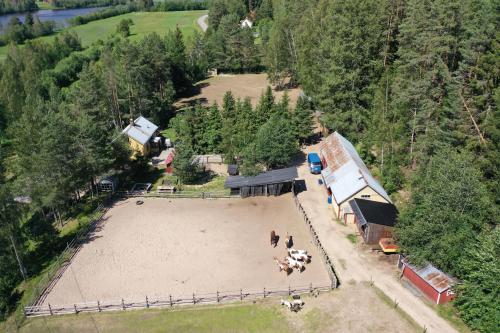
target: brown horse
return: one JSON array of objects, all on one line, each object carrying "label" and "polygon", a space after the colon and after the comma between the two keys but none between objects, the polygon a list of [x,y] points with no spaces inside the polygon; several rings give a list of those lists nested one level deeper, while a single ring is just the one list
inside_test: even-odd
[{"label": "brown horse", "polygon": [[273,229],[270,234],[270,238],[271,246],[272,246],[276,247],[278,242],[279,237],[277,236],[275,231]]}]

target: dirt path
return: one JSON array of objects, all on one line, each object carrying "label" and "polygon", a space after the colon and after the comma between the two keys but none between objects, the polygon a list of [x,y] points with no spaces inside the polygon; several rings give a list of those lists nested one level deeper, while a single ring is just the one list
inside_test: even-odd
[{"label": "dirt path", "polygon": [[[327,203],[327,196],[325,186],[317,184],[320,176],[310,174],[306,162],[298,168],[299,178],[306,181],[307,190],[299,193],[298,198],[309,216],[326,250],[334,261],[342,285],[341,288],[348,287],[348,282],[374,281],[375,285],[379,288],[390,298],[397,301],[401,309],[410,315],[417,323],[426,328],[428,332],[437,332],[441,333],[456,332],[449,323],[440,317],[435,311],[414,295],[399,282],[396,266],[392,269],[379,263],[374,257],[361,252],[347,239],[347,235],[354,233],[354,226],[345,226],[334,220],[332,210]],[[318,151],[318,144],[305,148],[304,153]]]},{"label": "dirt path", "polygon": [[341,332],[346,333],[351,332],[355,333],[360,332],[409,333],[423,331],[420,327],[410,320],[401,316],[400,311],[391,304],[389,300],[385,302],[380,296],[380,292],[366,283],[350,284],[348,288],[341,288],[328,293],[321,294],[317,297],[303,296],[302,299],[305,303],[303,309],[297,313],[292,312],[282,306],[282,312],[289,322],[292,332],[318,332],[327,333]]},{"label": "dirt path", "polygon": [[197,19],[197,24],[199,25],[203,32],[207,32],[206,31],[208,28],[207,22],[208,16],[209,15],[204,15]]}]

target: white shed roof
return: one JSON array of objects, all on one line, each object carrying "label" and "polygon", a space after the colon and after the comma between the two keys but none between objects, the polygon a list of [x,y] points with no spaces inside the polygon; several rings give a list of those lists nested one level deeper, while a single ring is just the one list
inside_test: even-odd
[{"label": "white shed roof", "polygon": [[371,174],[354,147],[350,142],[337,132],[335,132],[326,138],[324,142],[320,145],[320,154],[326,162],[326,166],[323,170],[322,173],[326,186],[330,188],[335,199],[338,204],[343,202],[367,186],[368,186],[387,200],[388,202],[392,202],[390,198],[383,188]]},{"label": "white shed roof", "polygon": [[128,135],[129,137],[143,145],[146,144],[156,131],[158,127],[148,120],[142,116],[139,116],[133,123],[128,125],[121,133]]}]

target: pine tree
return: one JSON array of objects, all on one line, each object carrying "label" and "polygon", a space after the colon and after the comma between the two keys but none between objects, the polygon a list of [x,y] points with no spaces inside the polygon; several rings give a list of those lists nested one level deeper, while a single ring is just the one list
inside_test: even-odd
[{"label": "pine tree", "polygon": [[310,138],[313,133],[314,126],[314,122],[311,104],[307,99],[307,97],[300,96],[297,101],[295,109],[293,113],[293,128],[294,134],[299,143],[303,144]]},{"label": "pine tree", "polygon": [[293,156],[298,150],[294,136],[288,122],[284,118],[277,115],[274,115],[269,121],[260,128],[257,134],[255,144],[255,149],[257,160],[265,165],[269,169],[286,166],[291,160]]},{"label": "pine tree", "polygon": [[208,112],[208,116],[207,121],[206,130],[204,133],[204,141],[207,148],[207,153],[219,153],[220,151],[221,140],[222,120],[218,106],[215,102],[210,108]]},{"label": "pine tree", "polygon": [[265,91],[261,94],[258,105],[257,105],[255,110],[256,116],[256,121],[259,127],[266,123],[269,119],[274,109],[275,104],[275,100],[273,94],[271,86],[267,86]]}]

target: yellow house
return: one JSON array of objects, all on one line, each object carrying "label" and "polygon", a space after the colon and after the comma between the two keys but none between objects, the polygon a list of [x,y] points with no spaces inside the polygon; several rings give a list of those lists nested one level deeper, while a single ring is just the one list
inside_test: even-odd
[{"label": "yellow house", "polygon": [[132,150],[132,157],[141,156],[148,156],[151,150],[151,139],[156,132],[158,127],[144,117],[141,116],[134,120],[131,119],[130,124],[121,132],[127,135],[130,146]]},{"label": "yellow house", "polygon": [[322,175],[325,186],[327,187],[332,199],[332,207],[336,218],[344,220],[346,223],[350,221],[354,222],[354,216],[349,201],[356,198],[388,203],[392,203],[389,196],[375,178],[371,174],[351,143],[336,131],[326,138],[320,145],[319,152],[323,166]]}]

